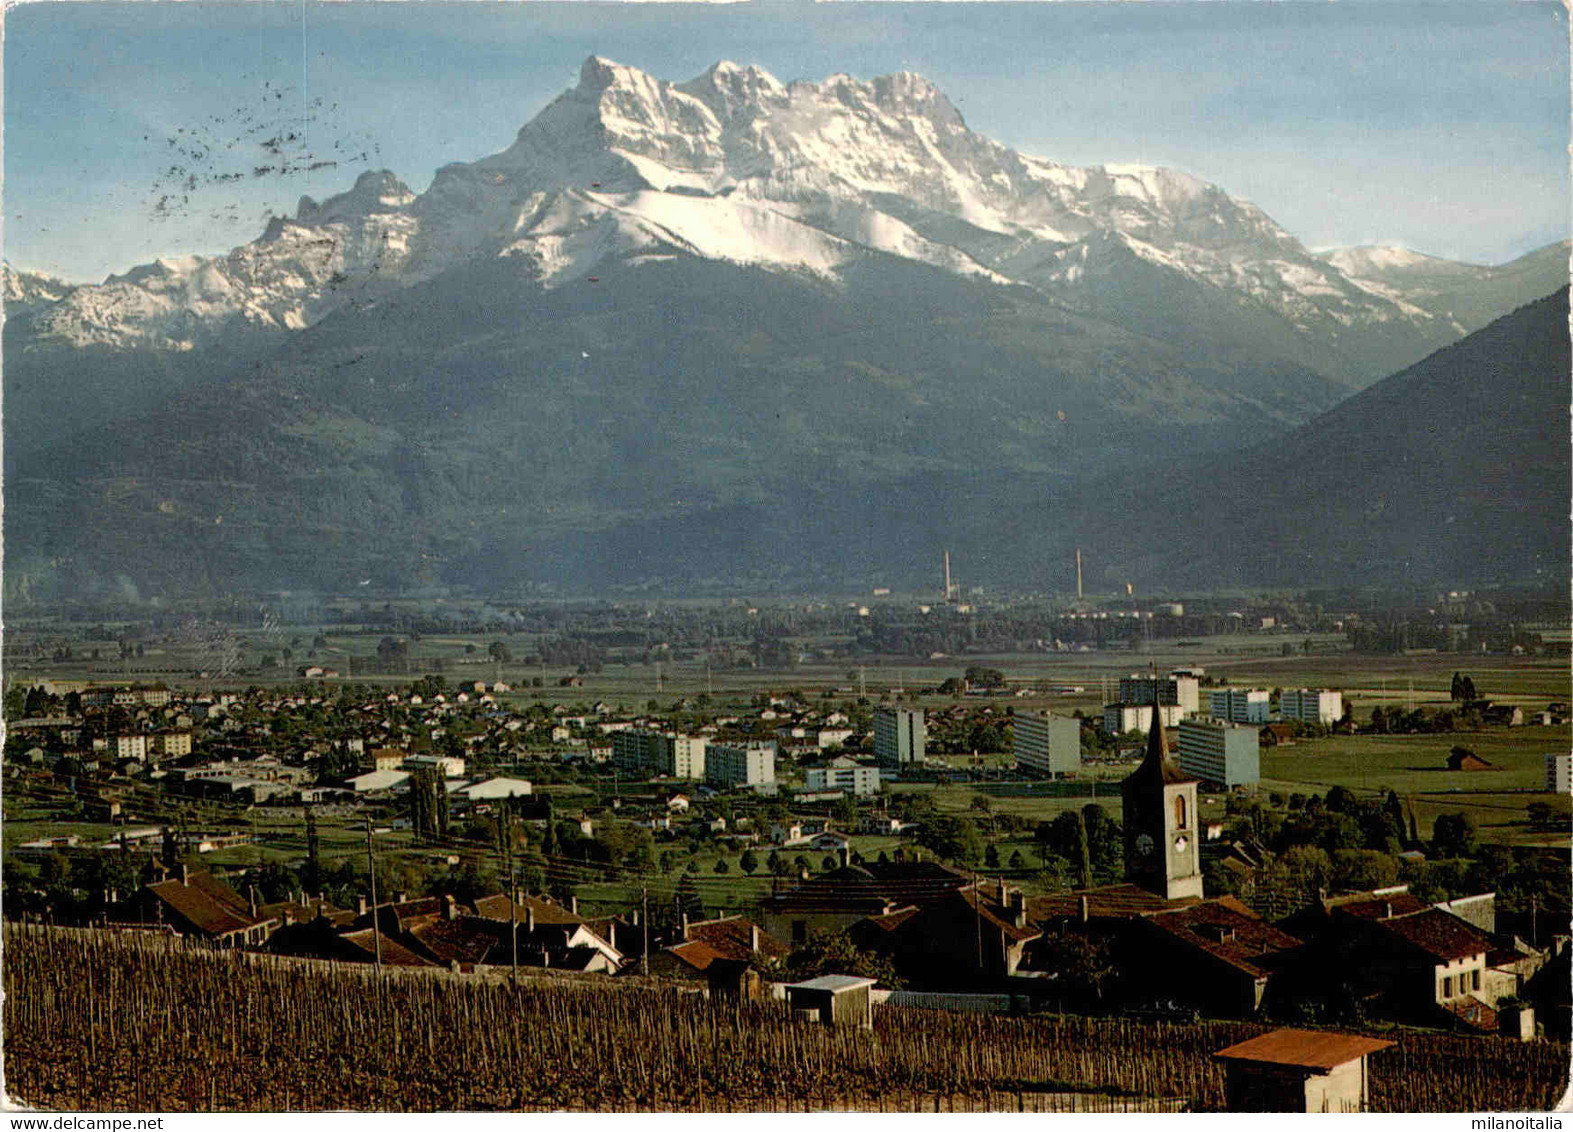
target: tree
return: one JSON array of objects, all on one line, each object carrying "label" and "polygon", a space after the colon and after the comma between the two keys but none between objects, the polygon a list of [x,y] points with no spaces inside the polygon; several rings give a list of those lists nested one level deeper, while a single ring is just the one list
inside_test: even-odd
[{"label": "tree", "polygon": [[975,824],[969,819],[950,815],[938,814],[925,821],[917,834],[918,843],[944,859],[970,864],[975,863],[982,857],[984,844]]},{"label": "tree", "polygon": [[993,843],[989,843],[985,851],[984,862],[986,868],[993,869],[998,869],[1000,865],[1000,859],[997,847]]},{"label": "tree", "polygon": [[1479,698],[1472,678],[1465,676],[1462,683],[1462,698],[1466,701],[1474,701]]},{"label": "tree", "polygon": [[1469,857],[1474,854],[1476,847],[1476,829],[1473,821],[1466,813],[1439,814],[1433,823],[1432,854],[1438,858]]},{"label": "tree", "polygon": [[887,957],[856,947],[845,932],[818,931],[811,934],[804,943],[793,949],[786,962],[787,970],[794,979],[806,979],[826,974],[849,974],[864,978],[872,978],[887,987],[894,989],[902,985],[893,963]]},{"label": "tree", "polygon": [[1018,871],[1025,868],[1025,861],[1020,850],[1014,850],[1007,862],[1008,868],[1014,871]]},{"label": "tree", "polygon": [[724,875],[730,872],[730,867],[725,858],[719,858],[714,867],[714,872],[719,875]]},{"label": "tree", "polygon": [[1102,939],[1067,930],[1044,936],[1041,952],[1047,965],[1060,974],[1059,983],[1077,997],[1085,996],[1089,990],[1093,1001],[1101,1002],[1107,985],[1117,974],[1108,943]]},{"label": "tree", "polygon": [[739,861],[739,866],[745,874],[752,876],[757,870],[759,866],[759,861],[757,857],[751,849],[745,849],[741,855]]}]

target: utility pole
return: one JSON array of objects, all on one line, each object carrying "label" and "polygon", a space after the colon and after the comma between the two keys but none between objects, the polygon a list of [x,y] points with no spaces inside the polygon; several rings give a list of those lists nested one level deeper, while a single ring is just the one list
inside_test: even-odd
[{"label": "utility pole", "polygon": [[371,819],[369,815],[365,818],[367,842],[368,865],[373,923],[373,933],[375,964],[380,973],[382,964],[380,941],[380,919],[376,887],[375,866],[373,847],[373,832]]},{"label": "utility pole", "polygon": [[977,964],[980,978],[983,972],[983,958],[981,920],[981,905],[982,895],[978,880],[977,872],[973,868],[972,873],[973,901],[975,913],[977,958]]},{"label": "utility pole", "polygon": [[648,890],[647,886],[642,888],[641,902],[642,900],[641,924],[643,936],[640,963],[640,971],[642,976],[648,976],[649,972],[648,960],[649,956],[649,931]]},{"label": "utility pole", "polygon": [[509,882],[511,965],[511,985],[516,986],[518,981],[517,914],[518,890],[512,848],[512,837],[513,815],[511,809],[505,812],[505,842]]},{"label": "utility pole", "polygon": [[866,698],[865,666],[859,665],[858,671],[859,687],[859,698]]}]

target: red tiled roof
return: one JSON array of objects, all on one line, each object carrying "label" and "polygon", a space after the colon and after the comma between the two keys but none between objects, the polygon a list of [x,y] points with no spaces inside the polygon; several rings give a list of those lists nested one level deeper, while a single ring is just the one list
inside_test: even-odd
[{"label": "red tiled roof", "polygon": [[476,899],[474,903],[476,914],[491,920],[510,921],[510,906],[518,922],[524,924],[533,910],[536,924],[575,925],[585,923],[583,918],[559,904],[533,896],[526,896],[516,903],[511,902],[507,894],[501,893]]},{"label": "red tiled roof", "polygon": [[392,938],[371,928],[341,934],[340,939],[365,953],[366,961],[373,961],[379,947],[373,936],[380,936],[380,951],[382,964],[392,966],[433,966],[429,961],[415,954]]},{"label": "red tiled roof", "polygon": [[1029,921],[1037,921],[1079,916],[1081,899],[1086,898],[1090,918],[1123,918],[1171,910],[1198,903],[1200,898],[1192,897],[1170,900],[1131,883],[1122,883],[1028,899]]},{"label": "red tiled roof", "polygon": [[1394,917],[1407,916],[1427,910],[1432,906],[1409,893],[1395,893],[1390,895],[1362,897],[1357,900],[1332,905],[1338,912],[1368,920],[1382,920]]},{"label": "red tiled roof", "polygon": [[440,962],[458,961],[465,964],[477,964],[495,961],[488,959],[488,955],[501,954],[506,945],[507,926],[491,920],[468,916],[453,920],[439,918],[411,930],[410,936]]},{"label": "red tiled roof", "polygon": [[1378,921],[1380,925],[1436,959],[1447,961],[1468,957],[1490,951],[1493,945],[1489,936],[1457,917],[1436,908],[1414,915]]},{"label": "red tiled roof", "polygon": [[[687,940],[703,942],[717,953],[719,957],[746,960],[752,955],[753,932],[758,926],[743,917],[729,917],[714,920],[691,923],[687,931]],[[774,958],[785,958],[790,952],[790,948],[770,935],[762,928],[758,928],[759,953]]]},{"label": "red tiled roof", "polygon": [[233,890],[206,872],[190,875],[190,883],[183,884],[179,879],[170,879],[147,887],[149,891],[181,918],[203,933],[214,936],[222,936],[247,929],[265,921],[251,916],[246,905]]},{"label": "red tiled roof", "polygon": [[1305,1069],[1327,1070],[1394,1045],[1392,1041],[1340,1033],[1291,1029],[1278,1029],[1213,1053],[1216,1059],[1292,1066]]},{"label": "red tiled roof", "polygon": [[1300,947],[1301,940],[1264,922],[1236,899],[1226,896],[1173,911],[1151,915],[1148,920],[1153,926],[1256,978],[1266,977],[1269,973],[1258,961]]}]

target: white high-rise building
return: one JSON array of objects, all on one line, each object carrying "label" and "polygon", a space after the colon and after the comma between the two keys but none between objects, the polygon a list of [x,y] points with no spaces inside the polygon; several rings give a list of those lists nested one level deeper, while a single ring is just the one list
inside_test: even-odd
[{"label": "white high-rise building", "polygon": [[1550,792],[1565,794],[1570,793],[1570,778],[1573,778],[1573,753],[1564,752],[1545,755],[1545,789]]},{"label": "white high-rise building", "polygon": [[880,708],[875,711],[873,719],[873,745],[876,758],[880,766],[895,767],[923,762],[926,732],[924,712],[920,709]]},{"label": "white high-rise building", "polygon": [[776,743],[769,742],[753,744],[716,743],[707,745],[703,756],[705,781],[722,788],[752,787],[775,782]]},{"label": "white high-rise building", "polygon": [[1019,767],[1045,774],[1070,774],[1079,771],[1081,764],[1080,720],[1071,717],[1059,716],[1047,711],[1018,712],[1013,718],[1013,748]]},{"label": "white high-rise building", "polygon": [[1330,726],[1343,716],[1343,697],[1340,691],[1313,689],[1285,689],[1280,696],[1279,714],[1282,719],[1318,723]]},{"label": "white high-rise building", "polygon": [[1180,768],[1200,780],[1225,788],[1256,784],[1259,779],[1259,731],[1256,726],[1214,720],[1188,719],[1180,722],[1176,756]]},{"label": "white high-rise building", "polygon": [[1134,673],[1119,680],[1118,698],[1120,702],[1150,705],[1154,699],[1155,688],[1160,704],[1180,706],[1186,715],[1197,715],[1200,710],[1200,682],[1195,675],[1176,673],[1161,677],[1140,673]]},{"label": "white high-rise building", "polygon": [[1268,721],[1270,706],[1270,692],[1262,689],[1223,689],[1210,691],[1210,713],[1213,718],[1237,723],[1264,723]]},{"label": "white high-rise building", "polygon": [[[1106,733],[1116,735],[1135,730],[1143,734],[1150,733],[1154,708],[1152,702],[1144,703],[1116,703],[1105,705],[1103,712],[1103,726]],[[1184,710],[1177,704],[1159,706],[1163,726],[1170,728],[1177,726],[1184,717]]]}]

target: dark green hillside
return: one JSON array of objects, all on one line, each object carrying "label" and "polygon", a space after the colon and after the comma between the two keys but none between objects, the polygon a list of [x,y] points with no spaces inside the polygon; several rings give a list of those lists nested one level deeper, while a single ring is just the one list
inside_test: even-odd
[{"label": "dark green hillside", "polygon": [[1026,289],[1006,289],[879,257],[854,270],[843,286],[677,256],[664,262],[609,267],[599,278],[544,292],[507,260],[467,267],[363,309],[341,312],[285,343],[271,361],[192,386],[157,409],[74,434],[17,460],[7,487],[8,581],[40,596],[50,587],[130,584],[147,593],[426,582],[617,581],[656,573],[681,579],[702,575],[833,576],[912,557],[901,544],[846,556],[847,535],[981,520],[976,493],[1002,481],[1057,479],[1238,445],[1243,439],[1278,434],[1336,400],[1338,388],[1310,372],[1232,352],[1181,347],[1066,312]]}]

